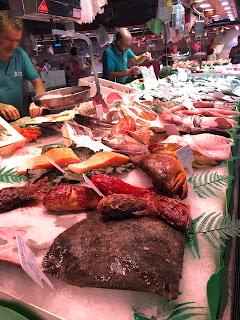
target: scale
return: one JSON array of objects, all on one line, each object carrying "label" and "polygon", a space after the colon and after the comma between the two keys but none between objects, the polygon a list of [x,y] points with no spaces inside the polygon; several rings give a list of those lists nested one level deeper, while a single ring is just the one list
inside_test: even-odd
[{"label": "scale", "polygon": [[93,70],[96,86],[96,92],[94,96],[90,97],[90,86],[78,86],[62,88],[63,89],[52,90],[42,94],[33,97],[33,101],[37,106],[52,109],[62,109],[63,107],[67,107],[74,106],[81,103],[94,100],[97,98],[100,92],[100,87],[97,70],[96,68],[92,44],[90,40],[87,36],[71,31],[66,31],[55,29],[51,31],[55,35],[59,36],[63,36],[67,38],[74,38],[81,39],[87,42]]}]

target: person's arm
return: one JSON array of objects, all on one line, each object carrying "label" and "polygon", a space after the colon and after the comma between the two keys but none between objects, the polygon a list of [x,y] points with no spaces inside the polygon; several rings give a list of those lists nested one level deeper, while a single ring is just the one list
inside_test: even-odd
[{"label": "person's arm", "polygon": [[84,59],[83,58],[84,64],[84,68],[89,68],[90,66],[90,64]]},{"label": "person's arm", "polygon": [[108,77],[109,80],[111,81],[115,81],[115,79],[120,79],[126,77],[128,77],[130,75],[137,75],[139,72],[139,67],[135,66],[131,68],[124,71],[118,72],[109,72],[107,73]]},{"label": "person's arm", "polygon": [[144,62],[146,60],[151,60],[151,54],[148,52],[143,53],[142,55],[133,57],[131,60],[136,64],[140,64]]},{"label": "person's arm", "polygon": [[[38,79],[31,80],[31,82],[33,85],[35,89],[35,95],[38,95],[43,93],[46,92],[46,89],[41,79],[42,78],[36,78]],[[42,108],[40,108],[37,106],[36,106],[34,102],[32,102],[29,107],[30,118],[31,117],[36,117],[41,115],[42,113]]]}]

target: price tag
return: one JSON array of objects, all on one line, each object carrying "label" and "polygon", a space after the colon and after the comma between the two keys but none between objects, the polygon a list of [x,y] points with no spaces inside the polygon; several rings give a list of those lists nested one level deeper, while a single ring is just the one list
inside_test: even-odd
[{"label": "price tag", "polygon": [[71,135],[71,140],[77,145],[81,147],[85,147],[90,149],[96,152],[100,150],[108,151],[112,151],[112,149],[106,146],[99,141],[96,141],[92,140],[89,136],[81,135],[73,135],[72,137]]},{"label": "price tag", "polygon": [[21,265],[24,271],[43,289],[43,285],[42,280],[43,280],[55,291],[56,291],[50,281],[41,270],[38,265],[36,261],[36,259],[33,253],[29,247],[27,246],[25,242],[20,235],[16,233],[16,237],[17,243],[20,259]]},{"label": "price tag", "polygon": [[183,105],[189,110],[194,109],[195,109],[193,105],[193,103],[189,98],[187,94],[185,92],[184,97]]},{"label": "price tag", "polygon": [[170,93],[169,88],[166,84],[163,89],[163,95],[166,100],[168,100],[170,97]]},{"label": "price tag", "polygon": [[177,157],[179,161],[182,165],[183,167],[188,169],[188,170],[191,175],[193,174],[192,163],[194,161],[194,157],[191,149],[189,145],[187,145],[177,150],[176,153]]},{"label": "price tag", "polygon": [[180,134],[175,124],[164,124],[164,127],[168,136],[175,135],[181,136],[180,135]]},{"label": "price tag", "polygon": [[97,116],[101,121],[103,117],[103,108],[102,104],[97,104],[96,106],[96,110]]},{"label": "price tag", "polygon": [[130,104],[130,100],[128,96],[129,95],[123,94],[122,97],[123,102],[125,105],[129,105]]},{"label": "price tag", "polygon": [[101,192],[92,182],[84,173],[82,174],[85,181],[92,189],[102,197],[104,197],[104,196]]},{"label": "price tag", "polygon": [[55,167],[60,171],[65,174],[66,172],[58,165],[52,160],[46,156],[45,156],[48,161]]}]

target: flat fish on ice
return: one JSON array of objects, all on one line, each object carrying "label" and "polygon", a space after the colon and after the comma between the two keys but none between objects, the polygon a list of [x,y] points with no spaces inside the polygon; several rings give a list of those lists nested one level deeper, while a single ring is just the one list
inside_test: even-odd
[{"label": "flat fish on ice", "polygon": [[144,216],[125,219],[119,221],[103,220],[99,214],[94,213],[90,213],[86,219],[76,224],[58,236],[55,240],[43,261],[43,266],[45,270],[61,280],[73,285],[84,287],[92,287],[112,289],[121,289],[155,293],[161,295],[167,295],[171,299],[175,299],[179,291],[179,283],[182,274],[182,270],[185,239],[184,233],[175,229],[157,218]]}]

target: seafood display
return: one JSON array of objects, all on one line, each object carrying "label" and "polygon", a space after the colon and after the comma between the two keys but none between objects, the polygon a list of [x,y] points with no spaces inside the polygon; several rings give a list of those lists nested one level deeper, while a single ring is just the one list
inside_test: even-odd
[{"label": "seafood display", "polygon": [[[53,148],[49,150],[43,154],[42,155],[31,158],[26,159],[22,161],[18,164],[17,169],[18,174],[26,174],[27,170],[30,169],[34,170],[35,169],[50,169],[54,167],[52,163],[50,162],[51,160],[61,167],[64,167],[70,164],[76,163],[80,162],[80,160],[71,148],[68,148],[64,147],[62,148]],[[49,157],[50,161],[48,159]]]},{"label": "seafood display", "polygon": [[77,211],[90,210],[96,208],[101,197],[92,189],[87,187],[67,184],[62,184],[50,189],[47,194],[43,198],[43,204],[45,208],[51,211],[58,212],[73,211]]},{"label": "seafood display", "polygon": [[140,156],[132,156],[131,159],[135,164],[149,176],[160,191],[172,197],[178,195],[181,199],[185,199],[187,196],[187,186],[186,177],[184,169],[179,161],[173,156],[169,154],[163,154],[151,153],[151,154]]},{"label": "seafood display", "polygon": [[[54,148],[51,141],[45,144],[44,127],[35,146],[40,151],[35,154],[24,154],[15,161],[16,174],[25,175],[26,185],[18,186],[16,180],[9,181],[16,184],[11,187],[5,187],[9,179],[3,179],[0,195],[0,260],[20,265],[14,231],[19,232],[37,257],[39,264],[47,273],[68,284],[75,286],[88,298],[93,293],[85,291],[90,287],[96,288],[96,296],[103,295],[101,289],[115,289],[116,298],[121,300],[121,290],[127,290],[133,301],[138,301],[131,291],[141,294],[153,293],[181,304],[192,300],[192,294],[184,290],[188,277],[188,267],[196,264],[188,249],[188,233],[198,217],[205,213],[217,212],[224,215],[226,183],[222,189],[217,183],[216,199],[200,199],[192,182],[196,176],[208,184],[207,177],[227,179],[228,172],[225,162],[231,157],[234,143],[233,132],[238,122],[237,97],[230,92],[231,84],[228,80],[204,79],[199,76],[182,81],[178,73],[158,81],[158,86],[148,92],[144,91],[133,99],[125,99],[118,93],[113,92],[94,101],[81,104],[71,115],[71,121],[66,121],[59,129],[56,140],[59,146]],[[218,271],[219,252],[209,245],[205,247],[199,240],[200,253],[196,251],[200,258],[199,269],[193,270],[195,280],[201,274],[205,265],[204,254],[211,256],[210,271],[203,284],[204,298],[205,316],[209,315],[206,296],[207,281],[213,273]],[[177,157],[177,150],[189,144],[195,160],[192,165],[194,174],[187,179],[184,166]],[[99,117],[97,106],[101,103],[103,114]],[[39,220],[39,231],[37,223],[32,228],[34,217]],[[147,318],[159,318],[156,314],[149,314]],[[106,320],[116,318],[117,314],[111,314]],[[4,163],[5,169],[0,170],[8,172],[8,164]],[[96,315],[90,311],[89,319]],[[169,132],[169,123],[173,132]],[[178,292],[183,292],[182,299]]]},{"label": "seafood display", "polygon": [[16,187],[7,187],[0,190],[0,210],[1,212],[5,212],[17,207],[28,204],[30,201],[34,201],[41,200],[44,194],[48,189],[48,187],[45,183],[47,180],[47,178],[43,178],[45,179],[40,180],[34,184],[27,184],[26,186]]},{"label": "seafood display", "polygon": [[92,169],[100,168],[104,168],[110,166],[120,166],[129,162],[129,158],[126,156],[118,153],[105,151],[104,151],[93,154],[90,158],[86,160],[76,164],[72,164],[68,165],[68,169],[74,172],[79,174],[84,173]]},{"label": "seafood display", "polygon": [[[163,221],[160,220],[155,217],[149,217],[145,216],[136,218],[116,220],[103,220],[100,215],[91,213],[86,220],[76,224],[58,236],[43,260],[44,269],[61,280],[77,286],[139,291],[156,293],[160,295],[167,295],[171,299],[175,299],[179,291],[179,282],[181,278],[183,261],[184,245],[185,241],[183,233],[174,229]],[[97,228],[97,232],[93,232]]]},{"label": "seafood display", "polygon": [[105,217],[116,219],[126,218],[130,218],[132,216],[156,216],[165,221],[169,224],[182,231],[185,231],[190,225],[191,220],[190,215],[190,207],[182,201],[164,196],[159,194],[154,193],[146,194],[144,198],[139,198],[135,196],[127,194],[113,194],[108,196],[101,199],[97,207],[98,212]]}]

